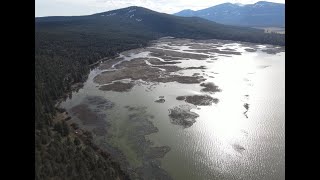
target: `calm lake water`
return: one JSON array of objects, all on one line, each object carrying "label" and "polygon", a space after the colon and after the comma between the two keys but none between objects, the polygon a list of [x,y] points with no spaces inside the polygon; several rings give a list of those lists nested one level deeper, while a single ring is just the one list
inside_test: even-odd
[{"label": "calm lake water", "polygon": [[[207,69],[188,69],[172,72],[172,74],[191,76],[196,72],[206,78],[205,82],[212,82],[220,88],[220,92],[211,93],[202,92],[200,84],[183,84],[175,82],[147,82],[140,80],[122,80],[134,82],[135,86],[129,92],[99,91],[99,85],[92,80],[104,70],[97,68],[91,71],[88,79],[83,88],[72,94],[72,98],[61,103],[61,107],[66,108],[69,112],[72,107],[83,103],[85,98],[89,96],[99,96],[114,103],[114,107],[105,111],[106,119],[110,124],[106,128],[108,132],[106,135],[95,136],[95,142],[103,147],[114,147],[124,154],[132,169],[141,166],[144,162],[138,154],[136,146],[130,138],[130,129],[134,125],[130,120],[127,106],[136,107],[144,107],[141,113],[150,115],[149,121],[159,130],[144,137],[149,140],[153,147],[169,146],[170,150],[161,158],[157,158],[161,163],[160,167],[167,172],[172,179],[182,180],[217,179],[270,180],[285,179],[285,51],[269,54],[263,49],[277,49],[277,47],[242,43],[229,41],[204,41],[169,39],[155,41],[152,47],[160,49],[170,49],[174,51],[186,53],[192,49],[213,49],[209,47],[214,45],[216,49],[227,49],[241,53],[241,55],[229,54],[222,54],[218,52],[192,52],[194,53],[210,55],[207,59],[203,60],[188,58],[174,61],[182,63],[174,65],[180,67],[192,67],[205,66]],[[200,115],[191,127],[185,128],[171,123],[168,109],[188,103],[176,100],[176,96],[206,94],[218,99],[219,102],[210,106],[198,106],[190,110]],[[138,50],[121,53],[125,61],[140,57],[145,58],[151,57],[148,49],[138,49]],[[84,125],[78,117],[73,117],[72,121],[79,123],[80,127],[91,130],[94,126]],[[163,95],[166,102],[162,103],[153,102]],[[247,52],[246,48],[256,49],[256,52]],[[200,48],[191,48],[191,44],[201,46]]]}]

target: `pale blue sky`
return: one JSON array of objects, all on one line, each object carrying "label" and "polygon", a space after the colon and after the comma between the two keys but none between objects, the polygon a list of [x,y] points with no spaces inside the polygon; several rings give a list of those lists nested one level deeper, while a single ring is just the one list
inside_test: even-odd
[{"label": "pale blue sky", "polygon": [[[202,9],[219,4],[227,2],[236,3],[246,4],[250,4],[260,1],[258,0],[35,0],[35,17],[50,16],[57,16],[86,15],[117,9],[126,7],[131,6],[140,6],[144,7],[160,12],[169,13],[169,14],[177,12],[184,9],[188,9],[197,10]],[[285,0],[266,0],[272,2],[285,3]]]}]

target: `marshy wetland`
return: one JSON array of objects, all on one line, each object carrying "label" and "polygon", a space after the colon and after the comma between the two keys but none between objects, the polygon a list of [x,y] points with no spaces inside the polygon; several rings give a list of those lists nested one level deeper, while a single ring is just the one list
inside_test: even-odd
[{"label": "marshy wetland", "polygon": [[67,123],[76,123],[81,128],[92,132],[94,142],[101,148],[111,153],[114,157],[130,175],[132,179],[175,179],[180,180],[195,179],[284,179],[285,152],[284,135],[285,116],[284,112],[285,86],[285,52],[283,47],[231,41],[215,40],[201,40],[162,38],[154,42],[146,48],[135,49],[123,52],[117,58],[102,62],[90,72],[88,79],[78,92],[73,92],[71,96],[59,105],[66,109],[72,118]]}]

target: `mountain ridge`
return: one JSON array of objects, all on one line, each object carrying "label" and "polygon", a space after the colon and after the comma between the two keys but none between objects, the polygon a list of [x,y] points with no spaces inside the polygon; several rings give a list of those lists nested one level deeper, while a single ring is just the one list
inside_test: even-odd
[{"label": "mountain ridge", "polygon": [[190,17],[194,16],[203,18],[220,23],[224,24],[240,26],[253,27],[285,27],[285,4],[269,2],[265,1],[260,1],[253,4],[240,5],[236,3],[232,4],[233,3],[224,3],[203,9],[195,11],[189,9],[180,11],[172,15],[186,17]]},{"label": "mountain ridge", "polygon": [[[57,16],[41,17],[35,18],[36,24],[36,31],[41,31],[45,29],[49,29],[54,27],[55,30],[74,30],[78,32],[90,31],[90,33],[105,33],[118,31],[135,36],[142,36],[153,39],[165,36],[173,36],[178,38],[215,39],[221,39],[271,44],[284,45],[284,36],[280,36],[272,34],[266,34],[261,30],[251,28],[220,24],[200,17],[180,17],[164,13],[160,13],[146,8],[135,6],[130,6],[130,7],[82,16]],[[270,41],[270,39],[276,40],[280,42],[277,42]],[[269,36],[276,37],[278,38],[270,38]]]}]

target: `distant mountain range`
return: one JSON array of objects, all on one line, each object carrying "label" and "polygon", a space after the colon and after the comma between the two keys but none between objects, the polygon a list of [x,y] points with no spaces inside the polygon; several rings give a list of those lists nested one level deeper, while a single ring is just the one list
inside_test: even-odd
[{"label": "distant mountain range", "polygon": [[221,24],[197,17],[181,17],[163,13],[156,12],[142,7],[132,6],[133,7],[124,8],[96,14],[84,16],[61,16],[43,17],[35,18],[36,24],[36,32],[49,34],[58,34],[62,35],[72,32],[71,36],[75,36],[75,34],[89,34],[92,36],[101,37],[101,41],[106,38],[113,39],[121,39],[125,37],[141,39],[154,39],[165,36],[171,36],[179,38],[210,39],[221,39],[262,43],[284,45],[284,36],[272,34],[267,34],[260,30],[252,28],[227,25]]},{"label": "distant mountain range", "polygon": [[180,12],[174,14],[174,15],[186,17],[199,17],[213,21],[219,23],[232,25],[252,27],[285,27],[285,4],[275,3],[263,1],[256,2],[258,3],[245,5],[239,4],[225,3],[210,7],[202,10],[194,11],[189,9],[180,11]]}]

